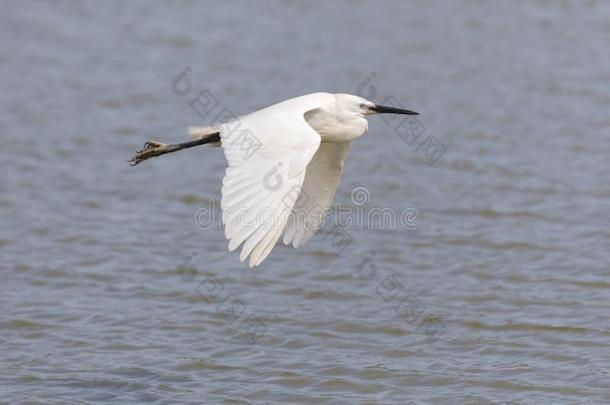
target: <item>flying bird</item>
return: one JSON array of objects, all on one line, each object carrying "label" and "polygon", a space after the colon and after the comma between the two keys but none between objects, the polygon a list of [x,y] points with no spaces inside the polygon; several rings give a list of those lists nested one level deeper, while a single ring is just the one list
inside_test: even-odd
[{"label": "flying bird", "polygon": [[365,133],[368,128],[367,116],[380,113],[419,115],[415,112],[399,108],[378,105],[361,97],[347,94],[313,93],[284,101],[214,127],[191,127],[189,131],[196,140],[175,144],[165,144],[154,141],[146,142],[129,162],[133,166],[153,157],[205,144],[223,148],[228,165],[222,184],[221,210],[229,252],[241,246],[240,262],[249,257],[249,267],[257,266],[267,257],[283,232],[283,242],[298,247],[307,242],[321,227],[333,200],[342,172],[344,161],[352,141]]}]

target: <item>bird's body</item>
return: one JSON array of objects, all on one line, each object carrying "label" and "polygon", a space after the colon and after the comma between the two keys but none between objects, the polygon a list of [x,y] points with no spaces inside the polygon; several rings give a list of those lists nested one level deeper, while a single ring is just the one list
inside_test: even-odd
[{"label": "bird's body", "polygon": [[256,266],[265,259],[283,233],[283,242],[297,247],[307,242],[323,224],[324,218],[333,200],[343,168],[343,163],[352,141],[365,133],[368,128],[367,116],[376,112],[385,113],[416,114],[411,111],[379,106],[360,97],[344,94],[314,93],[284,101],[214,128],[192,127],[190,133],[200,139],[186,144],[169,145],[150,143],[132,159],[133,165],[154,156],[205,143],[222,146],[229,166],[223,180],[221,206],[223,223],[231,251],[243,244],[240,261],[250,256],[249,266]]}]

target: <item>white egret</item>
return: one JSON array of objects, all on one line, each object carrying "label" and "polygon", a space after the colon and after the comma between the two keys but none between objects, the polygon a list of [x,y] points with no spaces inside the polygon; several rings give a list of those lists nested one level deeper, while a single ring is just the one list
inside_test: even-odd
[{"label": "white egret", "polygon": [[243,243],[239,260],[243,261],[249,256],[249,267],[257,266],[267,257],[283,232],[283,243],[299,247],[308,241],[321,226],[334,197],[342,171],[344,160],[353,140],[363,135],[368,128],[367,116],[377,113],[386,113],[418,115],[413,111],[378,105],[361,97],[345,94],[314,93],[287,100],[215,127],[190,127],[190,133],[199,139],[179,144],[164,144],[150,140],[129,162],[134,165],[152,157],[204,144],[222,146],[228,163],[222,186],[221,210],[229,250],[233,251]]}]

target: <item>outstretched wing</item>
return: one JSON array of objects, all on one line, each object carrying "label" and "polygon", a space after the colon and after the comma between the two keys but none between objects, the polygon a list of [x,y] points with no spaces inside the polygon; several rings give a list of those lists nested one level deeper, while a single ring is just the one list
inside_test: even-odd
[{"label": "outstretched wing", "polygon": [[244,243],[240,256],[242,262],[250,255],[249,266],[253,267],[261,263],[271,251],[284,229],[289,216],[298,197],[305,175],[307,166],[320,144],[320,135],[311,128],[304,119],[304,113],[311,110],[300,105],[289,104],[279,105],[242,117],[236,121],[225,124],[220,127],[222,146],[229,165],[223,180],[221,205],[225,234],[229,242],[229,250],[232,251]]},{"label": "outstretched wing", "polygon": [[335,195],[342,172],[345,158],[352,142],[344,142],[342,143],[322,143],[311,161],[307,167],[305,180],[299,196],[287,223],[283,239],[284,244],[291,244],[296,248],[306,243],[322,226],[326,215]]}]

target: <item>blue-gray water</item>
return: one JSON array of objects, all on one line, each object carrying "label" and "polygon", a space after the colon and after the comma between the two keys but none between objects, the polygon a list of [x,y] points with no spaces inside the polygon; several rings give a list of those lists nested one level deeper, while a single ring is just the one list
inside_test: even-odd
[{"label": "blue-gray water", "polygon": [[[610,5],[604,1],[464,2],[280,1],[252,2],[2,2],[0,21],[0,403],[186,403],[473,404],[610,403]],[[369,134],[354,142],[336,200],[351,209],[417,209],[416,230],[350,227],[350,242],[340,246],[340,234],[318,236],[299,250],[280,246],[253,272],[229,252],[219,229],[199,229],[194,220],[197,211],[219,200],[225,162],[220,149],[197,148],[130,167],[125,162],[145,140],[185,141],[187,125],[208,124],[214,116],[200,117],[188,104],[205,88],[235,114],[243,114],[293,96],[319,91],[361,93],[379,102],[390,96],[419,113],[424,133],[409,145],[396,132],[396,123],[372,117]],[[171,81],[188,66],[192,90],[185,96],[175,95]],[[437,141],[445,152],[432,164],[422,141]],[[352,189],[366,187],[365,205],[352,201]]]}]

